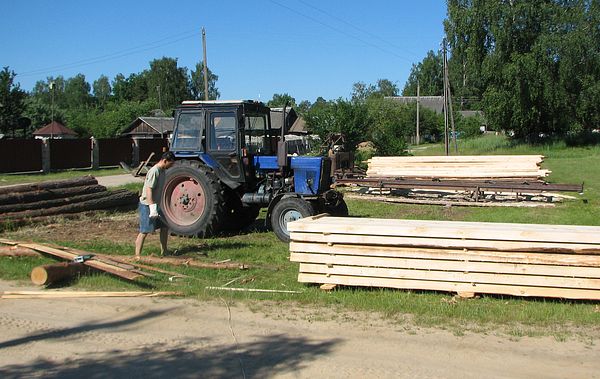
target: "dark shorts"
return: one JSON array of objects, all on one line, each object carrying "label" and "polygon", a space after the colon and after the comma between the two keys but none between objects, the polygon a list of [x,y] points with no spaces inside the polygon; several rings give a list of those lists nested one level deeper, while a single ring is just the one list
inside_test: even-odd
[{"label": "dark shorts", "polygon": [[[148,205],[145,205],[140,202],[138,207],[139,221],[139,233],[151,233],[158,229],[162,228],[163,224],[159,218],[149,218],[150,211]],[[161,212],[159,209],[159,215]]]}]

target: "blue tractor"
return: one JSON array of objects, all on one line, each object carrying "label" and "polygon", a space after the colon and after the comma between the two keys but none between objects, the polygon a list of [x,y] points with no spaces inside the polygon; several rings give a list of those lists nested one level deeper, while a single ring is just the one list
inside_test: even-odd
[{"label": "blue tractor", "polygon": [[262,208],[267,208],[266,223],[282,241],[289,241],[288,222],[325,212],[343,217],[349,213],[341,193],[332,188],[331,163],[328,157],[290,156],[287,152],[285,140],[285,106],[281,133],[271,129],[270,109],[260,102],[247,100],[235,101],[185,101],[175,110],[175,124],[171,148],[177,159],[176,164],[167,171],[161,194],[162,220],[175,235],[206,237],[222,231],[233,231],[240,230],[254,222]]}]

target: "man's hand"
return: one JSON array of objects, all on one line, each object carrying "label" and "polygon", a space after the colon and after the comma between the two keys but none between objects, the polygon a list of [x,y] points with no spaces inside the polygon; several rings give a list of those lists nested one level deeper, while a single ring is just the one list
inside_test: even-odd
[{"label": "man's hand", "polygon": [[152,219],[152,218],[156,218],[159,216],[158,213],[158,207],[156,203],[154,203],[149,205],[150,213],[149,217]]}]

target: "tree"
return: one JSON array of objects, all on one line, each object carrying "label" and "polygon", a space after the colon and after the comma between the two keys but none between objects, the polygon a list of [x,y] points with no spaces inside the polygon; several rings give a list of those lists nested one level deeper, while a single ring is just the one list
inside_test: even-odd
[{"label": "tree", "polygon": [[111,93],[111,88],[109,80],[107,76],[101,75],[93,84],[93,92],[96,99],[99,104],[103,107],[106,103]]},{"label": "tree", "polygon": [[184,100],[189,99],[187,68],[177,66],[177,59],[166,57],[154,60],[150,62],[150,69],[147,76],[148,99],[156,99],[162,109],[173,109],[177,106]]},{"label": "tree", "polygon": [[402,96],[417,96],[417,83],[419,84],[421,96],[441,96],[443,92],[443,59],[440,52],[436,53],[430,50],[422,61],[417,64],[413,64],[408,78],[402,91]]},{"label": "tree", "polygon": [[304,116],[308,126],[311,131],[316,134],[324,141],[332,134],[343,134],[345,138],[345,144],[344,148],[348,151],[354,151],[359,143],[366,139],[369,122],[367,114],[367,107],[365,103],[357,102],[353,102],[341,99],[335,101],[325,102],[317,100],[310,111]]},{"label": "tree", "polygon": [[361,81],[360,81],[353,84],[352,88],[351,97],[351,102],[362,102],[367,100],[376,90],[375,86],[373,84],[368,85]]},{"label": "tree", "polygon": [[290,106],[295,108],[296,106],[296,102],[294,98],[290,95],[286,93],[282,94],[276,94],[278,93],[274,94],[272,99],[268,101],[267,106],[274,108],[275,107],[283,107],[286,103],[287,102],[289,107]]},{"label": "tree", "polygon": [[377,82],[377,89],[375,92],[375,94],[381,97],[388,97],[397,96],[399,91],[397,85],[391,82],[390,80],[386,79],[379,79]]},{"label": "tree", "polygon": [[14,138],[19,121],[25,109],[25,101],[27,94],[22,90],[20,88],[19,84],[14,84],[14,79],[16,75],[13,71],[10,71],[8,67],[4,67],[2,71],[0,71],[0,131],[5,134],[11,131]]},{"label": "tree", "polygon": [[[190,91],[193,99],[198,100],[205,100],[204,81],[204,63],[205,62],[201,61],[195,65],[195,70],[191,70],[191,75],[189,85]],[[210,68],[207,68],[208,78],[208,100],[215,100],[220,97],[220,93],[216,87],[216,83],[218,80],[218,76],[211,71]]]},{"label": "tree", "polygon": [[600,23],[600,4],[596,1],[579,0],[569,1],[538,0],[534,1],[516,0],[505,2],[462,0],[448,0],[448,18],[444,23],[451,51],[449,65],[451,81],[455,97],[481,99],[481,103],[491,128],[512,130],[517,138],[535,140],[544,135],[562,135],[573,132],[590,130],[597,125],[599,111],[597,85],[600,80],[600,32],[597,27]]},{"label": "tree", "polygon": [[89,106],[91,103],[90,89],[91,90],[90,84],[86,80],[84,74],[78,74],[74,77],[70,78],[66,81],[65,86],[64,94],[66,101],[66,107],[72,109],[77,109]]}]

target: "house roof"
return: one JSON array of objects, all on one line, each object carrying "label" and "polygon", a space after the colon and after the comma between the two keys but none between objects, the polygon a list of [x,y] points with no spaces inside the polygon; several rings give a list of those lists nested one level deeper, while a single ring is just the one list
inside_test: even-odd
[{"label": "house roof", "polygon": [[[131,123],[125,130],[123,130],[122,134],[158,134],[172,132],[174,127],[174,117],[139,117]],[[143,124],[148,127],[137,128]]]},{"label": "house roof", "polygon": [[60,123],[56,121],[54,121],[49,124],[33,132],[33,135],[39,136],[62,135],[70,135],[77,136],[77,133]]},{"label": "house roof", "polygon": [[[420,96],[419,99],[420,106],[431,110],[438,113],[443,113],[444,105],[444,100],[443,96]],[[395,96],[393,97],[385,97],[386,99],[390,99],[396,102],[403,104],[416,103],[417,99],[417,96]]]}]

